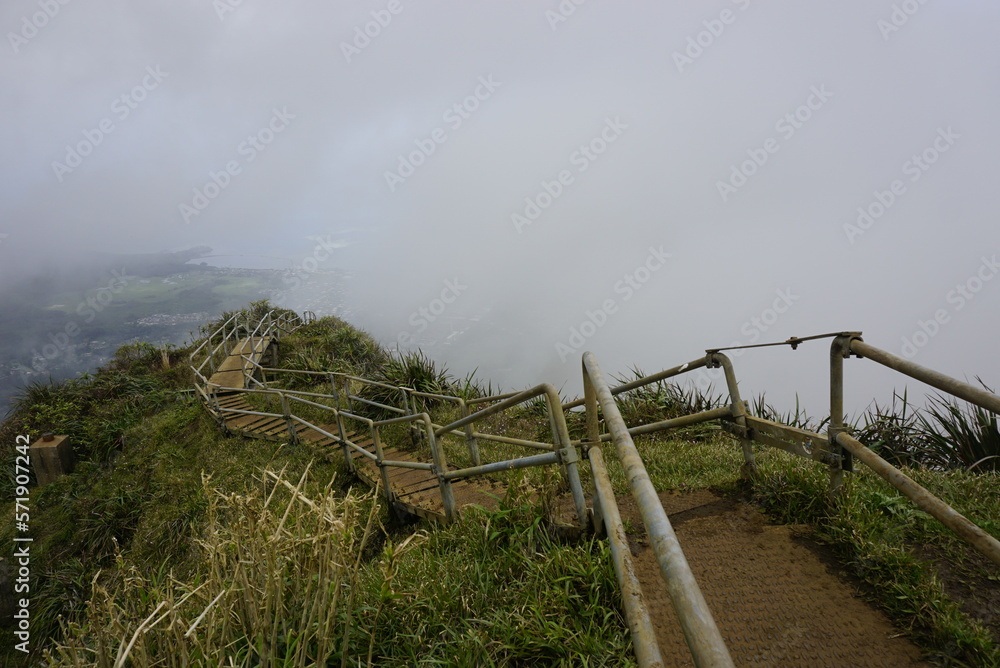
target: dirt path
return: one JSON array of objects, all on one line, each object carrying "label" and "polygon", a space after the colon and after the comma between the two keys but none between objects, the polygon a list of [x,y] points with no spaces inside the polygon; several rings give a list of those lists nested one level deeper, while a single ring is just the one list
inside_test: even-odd
[{"label": "dirt path", "polygon": [[[887,618],[860,598],[856,589],[831,569],[805,539],[797,538],[794,527],[768,525],[757,509],[704,490],[683,494],[661,493],[660,498],[737,666],[922,666],[919,649],[903,637]],[[641,534],[633,537],[632,549],[666,664],[680,666],[693,665],[653,555]],[[619,498],[622,517],[641,533],[642,522],[632,497]]]}]

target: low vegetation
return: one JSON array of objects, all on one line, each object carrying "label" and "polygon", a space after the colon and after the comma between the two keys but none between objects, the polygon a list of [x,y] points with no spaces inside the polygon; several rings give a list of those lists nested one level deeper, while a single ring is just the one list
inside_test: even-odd
[{"label": "low vegetation", "polygon": [[[0,428],[5,460],[4,499],[13,498],[13,437],[50,431],[71,436],[79,462],[75,473],[32,493],[32,646],[38,659],[54,666],[171,665],[296,666],[327,665],[634,665],[606,543],[588,536],[571,540],[551,531],[537,497],[551,505],[564,487],[551,467],[505,473],[510,492],[499,509],[467,511],[461,523],[440,528],[402,523],[392,517],[377,493],[355,483],[338,457],[325,458],[300,447],[224,435],[190,392],[189,348],[164,349],[138,344],[122,348],[112,362],[93,375],[55,385],[37,384],[25,389],[12,416]],[[756,503],[776,522],[803,524],[865,585],[867,593],[940,665],[1000,665],[1000,582],[996,568],[866,469],[850,476],[839,504],[827,501],[825,468],[776,450],[755,446],[759,474],[751,484],[737,479],[742,457],[732,438],[711,424],[641,437],[636,440],[657,489],[709,488]],[[1000,483],[995,416],[944,403],[916,412],[902,395],[888,408],[874,406],[855,428],[860,437],[993,535],[1000,535]],[[320,372],[339,371],[425,392],[473,399],[501,392],[471,376],[458,380],[423,354],[383,350],[372,337],[335,318],[323,318],[281,341],[282,366]],[[627,423],[640,424],[718,406],[724,399],[660,382],[622,395],[620,404]],[[527,439],[550,439],[545,405],[533,401],[492,417],[481,430]],[[282,373],[272,380],[289,389],[330,392],[327,376]],[[813,428],[821,424],[799,413],[780,415],[760,397],[753,405],[757,415]],[[427,398],[421,407],[442,424],[459,417],[456,405]],[[517,445],[480,443],[484,460],[495,461],[525,454]],[[606,444],[612,482],[619,494],[628,494],[623,472]],[[449,459],[467,461],[464,439],[442,439]],[[394,393],[374,385],[367,397],[398,406]],[[582,412],[566,415],[574,438],[583,434]],[[966,455],[942,456],[948,442],[961,442]],[[7,665],[22,665],[23,656],[4,646]],[[8,545],[14,528],[3,525],[0,536]]]}]

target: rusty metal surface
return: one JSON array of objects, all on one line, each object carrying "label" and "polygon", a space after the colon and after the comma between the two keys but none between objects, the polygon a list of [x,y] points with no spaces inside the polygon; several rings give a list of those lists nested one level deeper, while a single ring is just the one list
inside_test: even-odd
[{"label": "rusty metal surface", "polygon": [[793,427],[761,418],[747,415],[745,418],[748,430],[753,440],[778,448],[807,459],[814,459],[817,452],[825,452],[827,448],[827,437],[821,434]]}]

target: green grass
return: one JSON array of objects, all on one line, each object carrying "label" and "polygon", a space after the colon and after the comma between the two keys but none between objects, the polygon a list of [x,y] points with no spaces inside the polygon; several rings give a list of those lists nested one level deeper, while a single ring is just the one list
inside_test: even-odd
[{"label": "green grass", "polygon": [[[495,476],[511,492],[496,511],[469,510],[459,524],[436,528],[397,525],[379,498],[352,483],[337,455],[329,462],[298,446],[226,436],[185,390],[191,382],[183,363],[189,351],[136,345],[123,348],[105,370],[75,382],[28,387],[13,418],[0,427],[4,444],[20,433],[69,432],[81,459],[75,473],[33,493],[33,645],[56,650],[50,665],[110,665],[126,648],[135,665],[147,665],[155,655],[170,665],[216,665],[231,656],[236,665],[575,665],[634,665],[606,543],[587,536],[574,541],[554,537],[538,507],[525,502],[529,493],[548,499],[566,488],[555,467],[528,469]],[[828,501],[826,468],[777,450],[755,445],[758,474],[752,484],[737,480],[742,458],[738,443],[716,427],[702,425],[635,439],[657,490],[714,489],[759,504],[774,521],[807,525],[867,587],[867,593],[941,665],[1000,665],[1000,654],[990,633],[946,594],[936,564],[946,562],[953,576],[981,582],[995,577],[995,568],[866,469],[849,476],[839,503]],[[422,354],[392,355],[346,323],[328,317],[281,341],[284,365],[303,364],[475,397],[499,391],[472,379],[456,380]],[[1000,475],[910,468],[907,473],[995,536],[1000,534]],[[630,425],[706,409],[720,401],[659,384],[622,396],[622,411]],[[535,400],[491,417],[478,428],[485,432],[552,442],[545,407]],[[518,446],[480,442],[484,462],[535,454]],[[463,437],[441,439],[449,460],[461,466],[470,460]],[[423,407],[442,425],[460,416],[454,404],[430,401]],[[616,493],[629,493],[610,444],[603,446]],[[283,387],[329,391],[313,380],[283,375]],[[583,414],[573,410],[566,418],[574,438],[583,434]],[[405,426],[385,430],[385,442],[409,443]],[[302,415],[323,423],[325,412],[302,408]],[[274,399],[254,398],[252,402],[273,409]],[[797,412],[784,417],[806,424],[809,419]],[[9,652],[0,658],[15,666],[20,659]],[[0,540],[10,540],[12,527],[2,526]],[[759,398],[759,409],[781,418]],[[580,471],[589,490],[587,461]]]}]

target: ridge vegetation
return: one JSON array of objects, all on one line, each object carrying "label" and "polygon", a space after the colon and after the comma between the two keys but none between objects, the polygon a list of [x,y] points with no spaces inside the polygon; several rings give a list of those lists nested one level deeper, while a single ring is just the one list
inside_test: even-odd
[{"label": "ridge vegetation", "polygon": [[[437,528],[394,518],[378,494],[352,479],[340,457],[226,435],[196,401],[186,360],[193,346],[158,348],[142,343],[125,346],[98,372],[58,384],[36,383],[24,388],[0,430],[5,467],[0,483],[5,517],[13,517],[15,435],[69,434],[78,460],[75,472],[31,493],[31,645],[37,665],[65,666],[558,665],[635,665],[606,541],[557,533],[548,520],[564,489],[551,468],[526,469],[497,476],[511,490],[497,510],[467,509],[461,522]],[[1000,577],[990,563],[864,468],[851,476],[837,505],[827,501],[825,470],[773,449],[755,448],[759,474],[751,484],[737,479],[742,457],[733,439],[709,424],[635,438],[657,490],[711,489],[754,502],[774,522],[800,524],[858,581],[863,591],[939,665],[1000,666]],[[856,422],[861,439],[994,536],[1000,536],[1000,442],[995,415],[940,401],[924,412],[912,408],[903,392],[888,408],[875,405]],[[345,372],[394,385],[470,398],[501,391],[472,375],[458,379],[420,352],[386,351],[370,336],[333,316],[301,328],[281,341],[281,366],[307,370]],[[720,405],[721,398],[661,382],[619,396],[623,417],[634,425]],[[532,437],[548,428],[540,403],[495,416],[494,428],[508,435]],[[800,427],[813,421],[798,411],[782,416],[759,396],[754,406],[756,414]],[[606,458],[617,494],[629,494],[623,473],[609,450]],[[583,414],[571,410],[566,417],[574,439],[583,436]],[[456,409],[429,401],[425,407],[440,424]],[[317,389],[307,377],[288,375],[287,389]],[[24,665],[25,657],[4,643],[4,665]],[[0,538],[9,546],[15,530],[10,522],[0,525]],[[254,301],[246,310],[261,316],[273,307]],[[225,313],[200,331],[211,332],[233,313]]]}]

